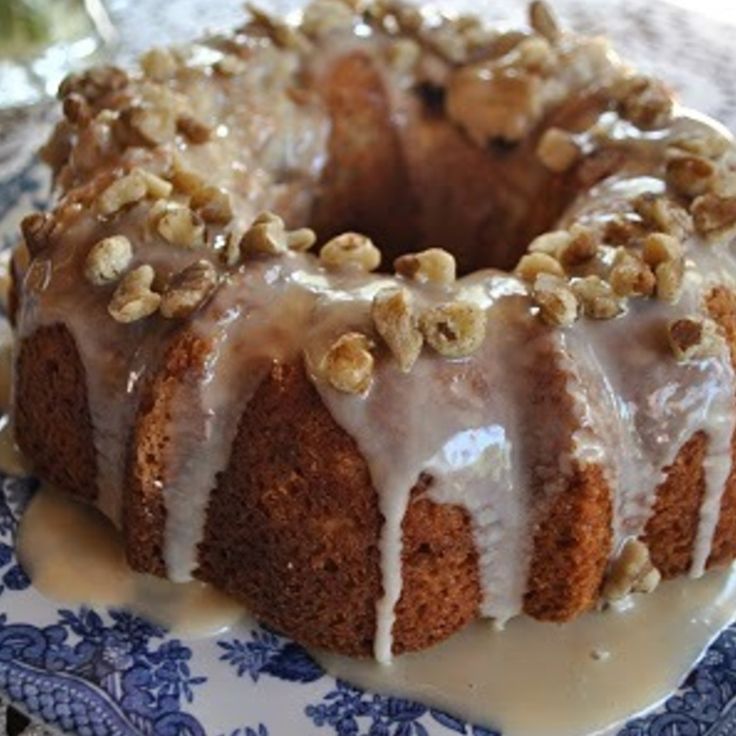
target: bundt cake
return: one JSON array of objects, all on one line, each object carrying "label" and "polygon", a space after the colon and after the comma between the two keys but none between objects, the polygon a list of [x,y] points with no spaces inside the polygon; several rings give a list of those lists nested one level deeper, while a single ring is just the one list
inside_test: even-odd
[{"label": "bundt cake", "polygon": [[315,0],[294,24],[257,11],[235,35],[144,55],[139,74],[107,66],[68,78],[59,90],[65,114],[42,153],[54,172],[58,201],[52,212],[28,215],[14,260],[16,332],[14,419],[18,443],[43,479],[96,505],[121,528],[132,567],[180,582],[197,577],[243,601],[262,621],[302,643],[382,659],[437,643],[480,615],[502,622],[520,613],[557,623],[670,578],[730,562],[736,553],[736,478],[732,466],[734,429],[736,158],[728,132],[675,104],[668,88],[619,62],[604,40],[561,32],[546,4],[533,2],[529,31],[495,31],[472,17],[447,17],[389,1]]}]

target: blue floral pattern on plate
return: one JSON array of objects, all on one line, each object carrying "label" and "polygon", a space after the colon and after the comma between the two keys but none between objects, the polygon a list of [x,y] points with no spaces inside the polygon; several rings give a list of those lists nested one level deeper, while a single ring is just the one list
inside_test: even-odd
[{"label": "blue floral pattern on plate", "polygon": [[[23,711],[59,730],[86,736],[323,736],[501,736],[497,732],[466,723],[456,717],[415,702],[368,693],[327,675],[303,648],[267,629],[239,626],[214,640],[183,641],[135,616],[119,610],[95,611],[84,608],[60,608],[34,591],[15,556],[15,541],[20,517],[37,484],[32,478],[0,475],[0,690]],[[617,736],[732,736],[736,733],[736,628],[730,628],[717,639],[679,691],[651,714],[627,723]],[[16,241],[20,215],[43,204],[47,176],[41,168],[30,165],[11,181],[0,184],[0,245],[7,247]]]}]

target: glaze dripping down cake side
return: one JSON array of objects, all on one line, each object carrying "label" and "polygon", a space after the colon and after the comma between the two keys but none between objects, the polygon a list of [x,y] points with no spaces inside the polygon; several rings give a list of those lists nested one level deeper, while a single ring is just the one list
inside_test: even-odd
[{"label": "glaze dripping down cake side", "polygon": [[293,26],[259,12],[238,33],[181,49],[149,51],[134,74],[107,66],[70,78],[61,87],[64,117],[43,152],[54,171],[59,200],[53,212],[28,216],[14,264],[16,313],[15,425],[19,444],[45,479],[95,504],[122,529],[131,566],[179,582],[199,577],[244,602],[268,624],[305,644],[382,659],[437,643],[480,615],[502,622],[523,612],[544,621],[567,621],[597,605],[653,589],[661,576],[698,575],[736,555],[736,481],[732,466],[734,428],[736,158],[729,133],[674,104],[665,86],[624,66],[603,41],[561,32],[545,4],[533,3],[528,31],[499,32],[470,17],[450,18],[383,1],[363,8],[336,0],[317,0]]}]

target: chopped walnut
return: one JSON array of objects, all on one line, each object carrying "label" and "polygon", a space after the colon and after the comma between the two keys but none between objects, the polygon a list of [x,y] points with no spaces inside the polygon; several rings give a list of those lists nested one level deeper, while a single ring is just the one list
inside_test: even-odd
[{"label": "chopped walnut", "polygon": [[647,229],[642,221],[632,215],[619,213],[606,221],[604,226],[602,238],[605,243],[616,245],[630,246],[635,242],[646,234]]},{"label": "chopped walnut", "polygon": [[524,281],[533,282],[539,274],[545,273],[557,276],[564,276],[564,269],[558,260],[551,255],[541,252],[535,252],[524,255],[519,261],[515,269],[515,274]]},{"label": "chopped walnut", "polygon": [[279,255],[285,253],[288,249],[286,230],[283,220],[275,214],[268,212],[264,212],[257,217],[241,239],[240,248],[242,255],[247,258],[256,255]]},{"label": "chopped walnut", "polygon": [[320,369],[327,381],[337,390],[345,393],[356,394],[365,393],[371,385],[374,369],[374,359],[372,353],[373,343],[367,336],[357,332],[349,332],[341,336],[331,345],[321,362]]},{"label": "chopped walnut", "polygon": [[177,128],[176,110],[167,105],[152,106],[148,105],[139,105],[124,109],[121,113],[119,122],[123,131],[132,130],[138,139],[131,142],[154,146],[168,142],[174,138]]},{"label": "chopped walnut", "polygon": [[592,228],[579,224],[575,224],[570,229],[567,242],[561,245],[557,253],[558,258],[563,267],[573,267],[581,265],[589,261],[597,255],[599,244],[599,239],[597,234]]},{"label": "chopped walnut", "polygon": [[612,87],[612,94],[618,105],[619,115],[643,129],[647,130],[665,128],[671,122],[673,106],[672,97],[663,83],[657,80],[642,76],[634,76],[621,79]]},{"label": "chopped walnut", "polygon": [[247,64],[244,60],[233,54],[227,54],[213,64],[214,71],[222,76],[231,77],[239,75],[243,73],[247,70]]},{"label": "chopped walnut", "polygon": [[104,95],[116,92],[127,86],[129,79],[127,73],[118,67],[110,66],[98,66],[79,74],[71,74],[62,81],[59,87],[58,96],[62,99],[73,93],[79,94],[90,102],[94,102]]},{"label": "chopped walnut", "polygon": [[64,98],[62,107],[65,118],[72,124],[82,126],[86,125],[92,118],[92,108],[85,98],[76,93],[71,93]]},{"label": "chopped walnut", "polygon": [[173,161],[171,173],[169,177],[175,189],[183,193],[191,196],[207,185],[202,176],[195,172],[186,168],[179,156],[175,156]]},{"label": "chopped walnut", "polygon": [[571,286],[581,305],[584,314],[593,319],[611,319],[621,314],[624,309],[623,300],[614,293],[609,283],[597,276],[592,275],[584,278],[572,280]]},{"label": "chopped walnut", "polygon": [[232,220],[233,214],[230,196],[228,192],[221,188],[211,185],[207,185],[200,188],[193,193],[190,202],[190,206],[197,211],[204,221],[210,223],[226,224]]},{"label": "chopped walnut", "polygon": [[708,159],[692,155],[678,155],[669,159],[667,163],[666,176],[668,185],[679,194],[691,199],[707,192],[712,185],[716,171],[715,166]]},{"label": "chopped walnut", "polygon": [[321,247],[319,256],[322,264],[329,268],[354,268],[369,272],[375,270],[381,263],[381,252],[368,237],[357,233],[347,232],[333,238]]},{"label": "chopped walnut", "polygon": [[335,31],[351,28],[356,17],[352,7],[347,3],[340,0],[316,0],[316,1],[308,3],[304,11],[300,28],[308,37],[319,39]]},{"label": "chopped walnut", "polygon": [[173,245],[186,248],[197,248],[203,246],[205,242],[205,226],[200,216],[189,208],[180,204],[171,203],[159,218],[157,224],[157,231],[164,239]]},{"label": "chopped walnut", "polygon": [[442,285],[448,285],[454,283],[456,276],[456,264],[454,256],[443,249],[437,248],[431,248],[421,252],[400,256],[394,262],[394,267],[397,274],[420,283],[428,283]]},{"label": "chopped walnut", "polygon": [[684,260],[681,258],[676,258],[658,264],[655,268],[656,286],[655,292],[657,299],[670,303],[676,303],[679,299],[682,292],[684,280]]},{"label": "chopped walnut", "polygon": [[164,179],[144,169],[135,169],[143,178],[146,185],[147,195],[157,199],[167,198],[171,195],[173,188],[172,184]]},{"label": "chopped walnut", "polygon": [[569,326],[577,320],[579,311],[579,303],[569,284],[565,279],[549,274],[541,273],[535,280],[532,291],[532,297],[535,304],[539,307],[541,319],[549,325],[565,327]]},{"label": "chopped walnut", "polygon": [[212,130],[210,126],[195,117],[191,115],[184,114],[177,117],[176,124],[177,130],[185,136],[190,143],[198,144],[202,144],[210,140]]},{"label": "chopped walnut", "polygon": [[621,247],[616,253],[609,277],[609,282],[615,294],[622,297],[641,296],[649,296],[654,292],[656,281],[655,276],[650,267],[636,254]]},{"label": "chopped walnut", "polygon": [[551,127],[545,131],[537,147],[537,156],[545,167],[555,173],[563,173],[571,168],[581,157],[581,151],[573,136],[568,132],[556,127]]},{"label": "chopped walnut", "polygon": [[108,306],[108,311],[115,320],[122,323],[130,323],[144,318],[154,313],[158,310],[162,297],[151,289],[155,278],[155,270],[149,265],[145,264],[129,272],[119,283]]},{"label": "chopped walnut", "polygon": [[102,215],[112,215],[126,206],[137,202],[145,198],[148,192],[148,183],[139,170],[135,169],[112,182],[99,196],[97,203],[97,208]]},{"label": "chopped walnut", "polygon": [[681,258],[683,253],[683,248],[681,242],[676,238],[665,233],[656,232],[647,235],[643,242],[642,256],[645,263],[654,268],[661,263]]},{"label": "chopped walnut", "polygon": [[198,308],[209,296],[213,291],[217,283],[217,273],[211,262],[204,260],[200,260],[191,264],[173,276],[163,293],[161,298],[160,311],[165,318],[180,318],[188,316]]},{"label": "chopped walnut", "polygon": [[655,230],[664,232],[682,240],[692,232],[692,221],[687,211],[665,196],[651,193],[645,193],[635,198],[632,204],[637,214],[643,219],[645,224]]},{"label": "chopped walnut", "polygon": [[252,3],[248,2],[246,6],[252,17],[254,23],[265,32],[274,44],[282,48],[298,51],[304,51],[308,49],[309,45],[305,36],[298,30],[261,9],[257,7]]},{"label": "chopped walnut", "polygon": [[118,280],[128,267],[132,259],[133,253],[130,241],[124,235],[115,235],[100,240],[90,250],[85,262],[84,274],[87,280],[94,285],[103,285]]},{"label": "chopped walnut", "polygon": [[300,228],[295,230],[287,232],[287,246],[289,250],[300,252],[309,250],[316,243],[316,234],[311,228]]},{"label": "chopped walnut", "polygon": [[636,539],[629,539],[625,543],[621,551],[609,568],[601,594],[604,601],[611,603],[621,600],[631,593],[648,593],[653,591],[659,583],[661,577],[659,571],[653,566],[648,549],[645,544]]},{"label": "chopped walnut", "polygon": [[524,39],[517,45],[514,51],[514,55],[518,57],[517,62],[519,67],[533,74],[545,74],[552,70],[555,63],[556,56],[549,42],[544,37],[538,36],[533,36]]},{"label": "chopped walnut", "polygon": [[389,287],[378,292],[374,298],[372,305],[372,317],[377,331],[384,341],[404,372],[410,371],[420,354],[423,343],[423,335],[419,329],[414,312],[410,293],[406,289]]},{"label": "chopped walnut", "polygon": [[542,253],[550,256],[556,259],[562,248],[564,248],[571,240],[570,232],[566,230],[558,230],[544,233],[538,236],[529,244],[528,249],[529,253]]},{"label": "chopped walnut", "polygon": [[691,206],[691,210],[697,231],[710,240],[726,239],[736,232],[736,197],[723,197],[713,194],[706,194],[697,198]]},{"label": "chopped walnut", "polygon": [[695,317],[675,319],[668,326],[668,339],[673,352],[678,361],[686,361],[694,359],[700,359],[717,356],[723,350],[724,342],[718,333],[716,325],[712,320]]},{"label": "chopped walnut", "polygon": [[549,5],[543,0],[534,0],[529,7],[530,23],[533,29],[548,40],[553,43],[559,40],[561,33],[559,25]]},{"label": "chopped walnut", "polygon": [[458,358],[470,355],[480,347],[485,337],[486,329],[486,312],[476,304],[463,301],[455,301],[442,304],[425,310],[421,315],[419,326],[428,344],[436,351],[445,357]]},{"label": "chopped walnut", "polygon": [[176,57],[169,49],[163,48],[153,48],[141,56],[140,61],[140,65],[146,77],[158,82],[163,82],[169,79],[175,75],[179,66],[179,62]]},{"label": "chopped walnut", "polygon": [[235,226],[225,234],[224,245],[220,251],[221,262],[226,266],[232,267],[239,263],[241,256],[240,243],[244,233],[242,227]]}]

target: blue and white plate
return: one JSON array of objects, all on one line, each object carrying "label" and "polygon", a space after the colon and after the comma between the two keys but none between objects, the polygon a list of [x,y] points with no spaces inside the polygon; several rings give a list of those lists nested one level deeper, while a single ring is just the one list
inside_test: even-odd
[{"label": "blue and white plate", "polygon": [[[0,693],[28,715],[59,730],[85,736],[331,736],[452,736],[499,736],[416,702],[371,694],[327,675],[302,647],[266,629],[240,625],[219,636],[202,640],[183,640],[125,611],[59,607],[36,592],[19,564],[14,550],[19,520],[38,483],[32,477],[0,476]],[[736,628],[728,629],[718,638],[678,692],[652,714],[628,723],[618,736],[726,736],[736,734]],[[17,224],[23,213],[43,205],[48,186],[45,171],[32,164],[0,187],[0,243],[7,248],[17,239]]]}]

